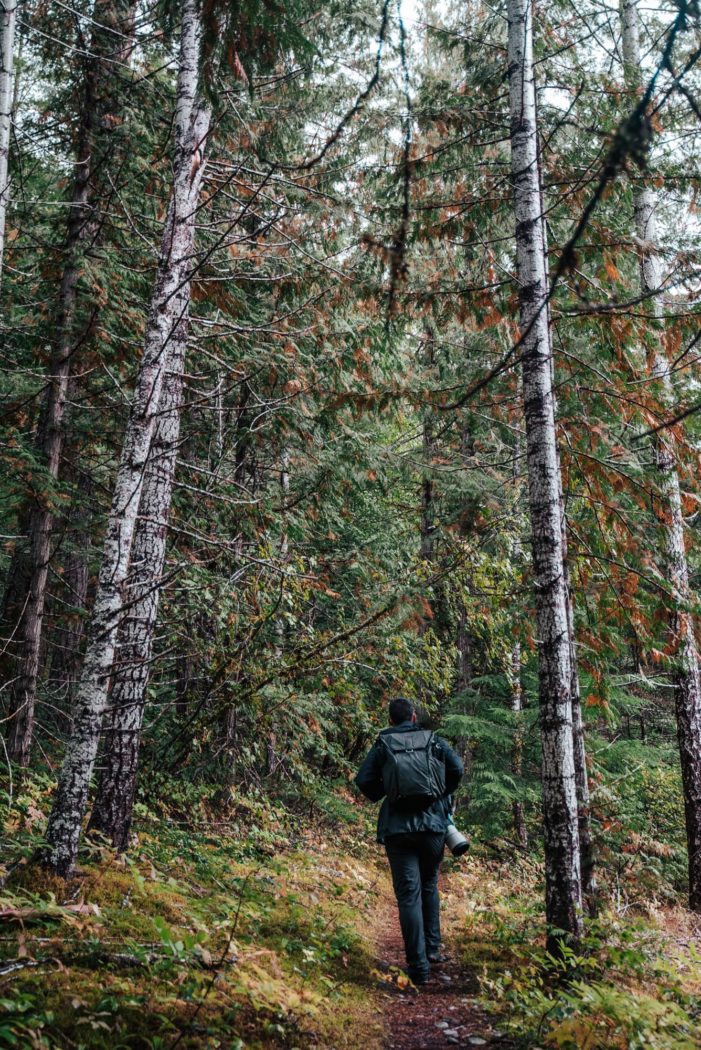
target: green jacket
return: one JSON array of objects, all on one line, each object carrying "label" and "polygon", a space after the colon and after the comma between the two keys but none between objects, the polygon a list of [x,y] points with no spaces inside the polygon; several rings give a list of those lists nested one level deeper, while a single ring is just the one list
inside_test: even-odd
[{"label": "green jacket", "polygon": [[[446,771],[446,795],[422,810],[408,809],[400,803],[391,803],[386,797],[382,777],[382,768],[384,757],[382,747],[377,740],[364,760],[355,779],[355,783],[364,796],[374,802],[384,798],[378,817],[377,840],[382,844],[387,836],[417,831],[446,832],[451,808],[450,795],[457,789],[464,772],[463,763],[455,751],[440,737],[436,737],[436,742],[443,754]],[[409,721],[384,729],[380,735],[386,733],[409,732],[418,728],[415,723]]]}]

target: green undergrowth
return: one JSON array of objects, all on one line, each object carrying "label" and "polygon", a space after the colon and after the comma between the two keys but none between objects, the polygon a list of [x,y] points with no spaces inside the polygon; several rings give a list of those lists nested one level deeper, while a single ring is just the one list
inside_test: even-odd
[{"label": "green undergrowth", "polygon": [[701,960],[698,919],[680,907],[650,905],[645,911],[618,913],[614,905],[603,902],[599,919],[588,922],[581,948],[557,962],[546,954],[542,922],[542,869],[530,857],[511,857],[503,862],[472,859],[451,877],[447,887],[446,910],[451,917],[452,937],[467,970],[473,974],[481,1003],[495,1014],[499,1028],[522,1040],[524,1046],[582,1050],[617,1048],[628,1050],[696,1050],[701,1046]]},{"label": "green undergrowth", "polygon": [[[76,876],[67,883],[51,877],[33,862],[50,799],[51,780],[32,775],[15,791],[4,821],[7,844],[0,869],[0,1047],[90,1048],[307,1048],[379,1050],[383,1043],[382,1005],[384,986],[378,983],[376,934],[393,902],[384,859],[373,843],[373,808],[360,805],[343,786],[295,799],[276,800],[161,780],[140,798],[131,851],[122,858],[97,840],[85,844]],[[620,878],[604,887],[600,918],[589,923],[581,950],[557,964],[545,954],[542,918],[542,868],[532,856],[521,854],[506,841],[479,845],[465,859],[445,861],[442,893],[444,929],[469,978],[460,984],[494,1014],[494,1023],[521,1047],[561,1050],[689,1050],[701,1046],[701,958],[698,947],[698,919],[672,903],[671,890],[640,904],[631,884],[623,895]]]},{"label": "green undergrowth", "polygon": [[345,820],[334,826],[293,817],[279,805],[254,797],[212,807],[212,800],[193,799],[189,821],[179,805],[141,806],[134,845],[126,858],[95,842],[81,853],[79,871],[67,884],[50,877],[30,860],[43,822],[44,788],[36,780],[14,799],[8,826],[14,850],[6,864],[0,907],[4,914],[0,948],[0,1047],[132,1048],[219,1047],[369,1047],[381,1044],[381,1022],[376,1007],[372,932],[380,895],[388,893],[385,878],[364,843],[368,840],[365,822],[352,823],[352,805],[346,800]]}]

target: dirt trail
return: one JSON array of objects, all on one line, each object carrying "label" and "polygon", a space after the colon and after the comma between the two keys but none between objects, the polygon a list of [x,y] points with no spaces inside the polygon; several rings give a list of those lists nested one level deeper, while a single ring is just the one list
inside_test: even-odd
[{"label": "dirt trail", "polygon": [[[434,966],[430,981],[418,990],[406,989],[388,983],[385,995],[384,1023],[386,1031],[384,1047],[388,1050],[445,1050],[456,1047],[482,1047],[509,1050],[517,1045],[503,1035],[475,1001],[476,984],[474,978],[459,966],[455,953],[448,951],[449,962]],[[378,936],[382,969],[391,974],[405,965],[403,947],[396,906],[392,899],[386,903]]]}]

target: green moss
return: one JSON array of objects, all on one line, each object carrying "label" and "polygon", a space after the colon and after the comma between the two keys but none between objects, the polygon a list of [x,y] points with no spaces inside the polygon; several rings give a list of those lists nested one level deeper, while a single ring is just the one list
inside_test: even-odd
[{"label": "green moss", "polygon": [[[81,859],[80,875],[64,883],[35,865],[22,865],[10,891],[17,906],[34,901],[36,915],[30,925],[19,926],[2,945],[4,956],[15,959],[23,953],[38,965],[15,971],[4,988],[6,1045],[14,1038],[21,1045],[65,1045],[68,1040],[90,1050],[94,1047],[154,1048],[168,1044],[182,1031],[181,1047],[235,1047],[240,1039],[249,1048],[308,1046],[311,1042],[347,1048],[380,1046],[371,972],[374,965],[369,915],[377,904],[377,874],[371,862],[309,841],[303,848],[268,856],[245,857],[237,841],[208,834],[187,833],[166,824],[142,833],[138,848],[127,861],[94,844]],[[89,912],[41,914],[49,902],[91,905]]]},{"label": "green moss", "polygon": [[37,860],[36,858],[26,863],[19,864],[11,873],[6,884],[8,890],[19,891],[24,891],[29,894],[36,894],[47,898],[52,897],[60,903],[69,895],[70,884],[52,873]]}]

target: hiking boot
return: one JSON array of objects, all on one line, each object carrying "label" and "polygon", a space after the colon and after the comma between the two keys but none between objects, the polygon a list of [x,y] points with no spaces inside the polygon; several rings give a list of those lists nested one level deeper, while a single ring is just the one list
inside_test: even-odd
[{"label": "hiking boot", "polygon": [[430,963],[444,963],[450,960],[446,952],[439,948],[434,951],[427,954],[427,957]]},{"label": "hiking boot", "polygon": [[417,986],[424,985],[429,981],[430,976],[430,972],[416,973],[409,972],[408,975],[413,984]]}]

